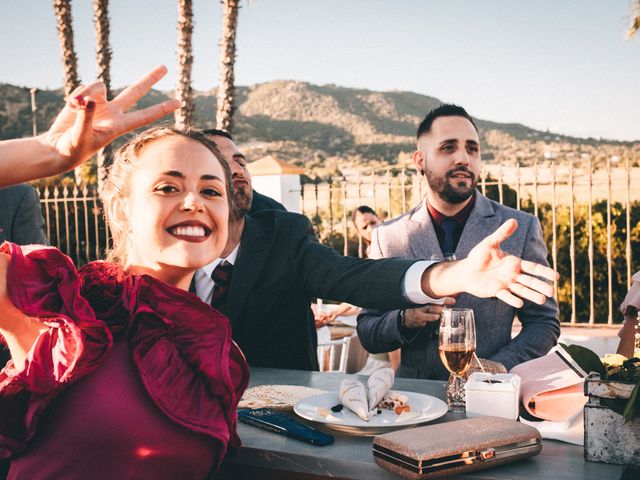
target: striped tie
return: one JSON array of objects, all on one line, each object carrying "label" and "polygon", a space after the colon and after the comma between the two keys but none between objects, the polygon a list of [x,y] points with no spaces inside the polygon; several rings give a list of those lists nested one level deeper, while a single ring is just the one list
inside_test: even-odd
[{"label": "striped tie", "polygon": [[212,274],[212,279],[214,282],[214,287],[211,302],[211,306],[219,310],[223,309],[226,303],[228,290],[231,281],[231,277],[233,270],[233,265],[226,260],[217,265]]}]

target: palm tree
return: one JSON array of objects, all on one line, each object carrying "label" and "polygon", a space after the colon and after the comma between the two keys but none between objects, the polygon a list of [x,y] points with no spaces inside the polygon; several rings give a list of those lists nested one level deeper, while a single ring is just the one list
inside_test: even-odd
[{"label": "palm tree", "polygon": [[64,84],[65,96],[71,95],[69,94],[79,86],[79,80],[77,70],[77,58],[74,48],[74,46],[71,9],[70,0],[53,0],[53,5],[57,20],[57,28],[61,49],[62,63],[63,63],[65,78]]},{"label": "palm tree", "polygon": [[217,128],[231,132],[233,128],[233,119],[235,98],[234,75],[234,68],[236,53],[236,38],[239,4],[239,0],[221,0],[223,11],[223,25],[221,41],[220,80],[217,93],[217,112],[216,116]]},{"label": "palm tree", "polygon": [[632,7],[631,22],[627,34],[629,38],[633,37],[640,29],[640,0],[634,0]]},{"label": "palm tree", "polygon": [[176,97],[181,101],[181,108],[175,112],[175,127],[181,129],[190,126],[193,120],[193,91],[191,85],[191,74],[193,61],[192,48],[193,17],[192,0],[179,0],[178,19],[178,80],[176,88]]},{"label": "palm tree", "polygon": [[[112,56],[109,39],[109,27],[108,0],[94,0],[93,2],[95,31],[96,35],[96,57],[98,78],[105,84],[106,90],[107,98],[111,98],[110,69],[110,64]],[[108,145],[97,153],[97,170],[98,186],[100,187],[106,176],[106,171],[110,165],[112,160],[112,150],[111,145]]]},{"label": "palm tree", "polygon": [[[73,91],[78,87],[80,83],[77,71],[77,57],[74,47],[74,40],[72,22],[72,14],[70,0],[53,0],[53,5],[57,20],[57,30],[60,43],[62,60],[64,71],[64,87],[65,97],[70,96]],[[75,168],[74,172],[76,183],[81,185],[84,176],[83,172],[84,170],[83,165]]]}]

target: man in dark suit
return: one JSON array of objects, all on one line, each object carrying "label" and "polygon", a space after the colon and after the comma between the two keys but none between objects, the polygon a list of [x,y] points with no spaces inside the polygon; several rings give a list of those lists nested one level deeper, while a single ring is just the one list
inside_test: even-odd
[{"label": "man in dark suit", "polygon": [[[479,137],[473,120],[461,106],[444,105],[430,112],[417,130],[418,150],[413,154],[417,169],[427,177],[427,194],[425,200],[404,215],[384,223],[374,230],[371,247],[371,258],[397,257],[412,258],[451,257],[462,259],[468,257],[472,249],[487,235],[508,219],[517,219],[519,229],[502,244],[504,251],[526,260],[545,265],[547,254],[539,221],[532,215],[506,207],[483,196],[476,188],[481,162]],[[528,301],[518,309],[492,298],[482,298],[462,293],[456,300],[455,306],[474,309],[478,356],[502,363],[508,370],[520,363],[546,354],[555,344],[560,332],[557,302],[550,297],[542,306]],[[363,311],[358,318],[358,335],[364,347],[374,353],[393,350],[402,346],[402,361],[397,375],[415,378],[446,379],[449,375],[439,358],[437,329],[439,316],[428,306],[414,309],[379,311]],[[515,338],[511,338],[512,324],[517,315],[523,329]],[[460,282],[470,281],[463,277]]]},{"label": "man in dark suit", "polygon": [[25,184],[0,189],[0,242],[7,241],[22,245],[35,244],[47,244],[47,238],[44,229],[44,222],[37,192],[31,187]]},{"label": "man in dark suit", "polygon": [[252,197],[251,208],[248,214],[252,215],[259,212],[267,210],[275,210],[286,211],[286,208],[280,203],[268,196],[261,194],[255,190],[252,190]]},{"label": "man in dark suit", "polygon": [[[0,243],[7,241],[22,245],[35,244],[48,244],[44,228],[44,221],[37,192],[31,187],[25,184],[21,184],[0,189]],[[0,344],[0,369],[4,366],[9,357],[8,351]]]},{"label": "man in dark suit", "polygon": [[[521,283],[516,279],[523,269],[530,271],[532,267],[514,260],[508,266],[496,251],[499,242],[513,233],[514,225],[503,227],[484,243],[474,260],[451,265],[400,259],[370,260],[342,256],[330,248],[319,243],[314,235],[309,220],[303,215],[274,210],[260,212],[252,216],[246,214],[250,208],[246,203],[245,193],[251,188],[242,155],[227,155],[234,177],[243,188],[233,194],[239,213],[230,220],[228,242],[220,258],[195,273],[194,277],[196,294],[229,317],[234,338],[245,354],[250,366],[313,370],[317,369],[316,336],[314,321],[310,306],[313,296],[381,309],[401,308],[431,302],[436,298],[461,291],[458,280],[461,276],[474,277],[476,281],[463,286],[479,296],[494,296],[497,290]],[[522,274],[533,282],[519,291],[522,296],[540,301],[553,292],[549,285]],[[228,137],[214,138],[215,143],[232,142]],[[556,276],[550,269],[544,269],[539,274]]]},{"label": "man in dark suit", "polygon": [[208,129],[203,131],[211,140],[215,142],[224,157],[244,168],[236,169],[233,173],[233,178],[234,190],[236,194],[236,206],[240,211],[252,215],[263,210],[277,210],[286,211],[284,206],[272,198],[253,190],[251,182],[251,174],[246,168],[247,160],[243,153],[238,149],[231,135],[227,132],[223,130],[213,129]]}]

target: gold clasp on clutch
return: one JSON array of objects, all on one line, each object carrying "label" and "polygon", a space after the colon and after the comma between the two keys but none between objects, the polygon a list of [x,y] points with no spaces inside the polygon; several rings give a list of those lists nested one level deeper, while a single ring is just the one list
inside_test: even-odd
[{"label": "gold clasp on clutch", "polygon": [[485,461],[494,458],[496,454],[495,449],[491,448],[485,450],[483,450],[478,453],[477,458],[481,461]]}]

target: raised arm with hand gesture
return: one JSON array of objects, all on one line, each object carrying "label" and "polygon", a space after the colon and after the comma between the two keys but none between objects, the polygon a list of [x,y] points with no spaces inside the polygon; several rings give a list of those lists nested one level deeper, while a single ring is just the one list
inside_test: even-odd
[{"label": "raised arm with hand gesture", "polygon": [[104,84],[99,82],[79,87],[69,97],[64,108],[58,115],[48,132],[36,137],[0,142],[0,187],[58,174],[71,170],[89,158],[100,149],[122,134],[154,121],[176,110],[180,104],[178,100],[172,99],[144,109],[126,113],[130,108],[142,97],[168,72],[165,66],[159,66],[125,89],[114,100],[108,101]]},{"label": "raised arm with hand gesture", "polygon": [[555,281],[558,277],[558,273],[546,266],[521,259],[515,256],[507,254],[500,248],[500,244],[514,233],[518,226],[516,220],[510,219],[471,250],[468,257],[461,261],[439,263],[426,270],[422,278],[423,289],[429,296],[438,297],[449,296],[464,292],[483,298],[495,297],[516,308],[522,307],[524,298],[540,305],[544,303],[546,299],[554,294],[554,287],[544,280]]}]

